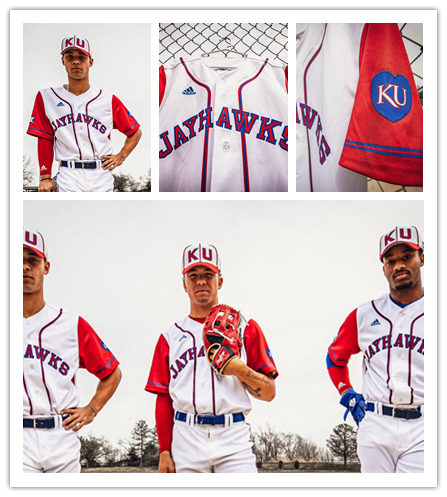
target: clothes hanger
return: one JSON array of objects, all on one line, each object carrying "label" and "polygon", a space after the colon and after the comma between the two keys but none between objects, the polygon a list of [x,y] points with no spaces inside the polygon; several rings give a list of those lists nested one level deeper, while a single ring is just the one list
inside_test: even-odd
[{"label": "clothes hanger", "polygon": [[208,57],[211,55],[218,53],[224,53],[226,54],[231,53],[239,55],[243,57],[247,57],[247,54],[237,51],[231,43],[231,39],[228,37],[224,37],[219,40],[218,45],[223,41],[227,41],[228,45],[227,47],[222,48],[218,48],[214,50],[208,52],[204,52],[200,55],[203,57]]}]

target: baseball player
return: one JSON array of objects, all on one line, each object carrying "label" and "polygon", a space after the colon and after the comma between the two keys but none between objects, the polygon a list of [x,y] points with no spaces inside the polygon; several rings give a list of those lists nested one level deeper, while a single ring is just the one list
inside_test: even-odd
[{"label": "baseball player", "polygon": [[[80,472],[80,443],[77,433],[82,427],[90,423],[113,395],[121,379],[121,373],[117,360],[88,323],[81,317],[48,304],[44,301],[43,290],[44,279],[50,269],[47,250],[43,237],[39,232],[24,229],[23,252],[23,343],[24,347],[23,368],[23,472]],[[95,394],[86,406],[81,406],[74,376],[79,368],[85,368],[99,379]]]},{"label": "baseball player", "polygon": [[160,68],[160,144],[159,157],[160,191],[195,191],[247,192],[288,191],[288,172],[287,67],[277,61],[252,57],[236,58],[197,57],[190,59],[174,59]]},{"label": "baseball player", "polygon": [[[43,89],[37,93],[27,133],[38,138],[38,157],[40,172],[40,182],[38,191],[45,192],[57,191],[51,176],[53,158],[60,162],[57,178],[58,192],[96,192],[113,191],[114,181],[112,172],[116,167],[120,166],[136,146],[141,137],[140,125],[116,96],[90,86],[89,73],[93,60],[88,40],[75,35],[64,38],[61,45],[62,63],[68,74],[68,84],[58,87]],[[114,128],[126,135],[125,143],[117,154],[112,153],[111,133]]]},{"label": "baseball player", "polygon": [[367,191],[367,177],[391,183],[410,186],[422,186],[423,181],[422,108],[417,92],[411,67],[397,24],[313,23],[297,25],[297,92],[296,115],[297,137],[296,178],[296,191]]},{"label": "baseball player", "polygon": [[[359,427],[357,441],[362,472],[424,472],[424,291],[421,278],[421,268],[424,263],[423,244],[416,226],[406,227],[398,226],[380,237],[379,257],[383,264],[383,271],[389,285],[390,293],[362,305],[349,314],[328,350],[327,364],[330,377],[341,396],[340,403],[346,408],[345,417],[350,413]],[[359,352],[363,353],[363,395],[354,390],[349,378],[348,363],[351,355]]]},{"label": "baseball player", "polygon": [[196,244],[187,246],[183,253],[183,285],[190,301],[190,315],[176,322],[161,335],[156,346],[148,380],[145,389],[157,395],[155,414],[160,449],[159,472],[256,472],[256,463],[250,439],[250,429],[245,419],[252,407],[248,393],[261,400],[270,401],[275,397],[275,379],[278,373],[262,331],[255,321],[249,320],[243,332],[240,354],[233,357],[218,375],[210,365],[213,358],[205,348],[203,335],[204,323],[211,310],[218,302],[218,292],[223,283],[220,260],[217,250],[213,245]]}]

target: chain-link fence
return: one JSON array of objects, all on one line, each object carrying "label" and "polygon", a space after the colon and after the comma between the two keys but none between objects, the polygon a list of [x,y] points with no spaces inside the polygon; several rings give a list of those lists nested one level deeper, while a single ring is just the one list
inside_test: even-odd
[{"label": "chain-link fence", "polygon": [[226,57],[232,50],[247,55],[266,56],[287,63],[288,28],[286,23],[176,23],[159,24],[159,52],[160,64],[164,64],[172,58],[203,55],[201,54],[218,51],[212,55]]}]

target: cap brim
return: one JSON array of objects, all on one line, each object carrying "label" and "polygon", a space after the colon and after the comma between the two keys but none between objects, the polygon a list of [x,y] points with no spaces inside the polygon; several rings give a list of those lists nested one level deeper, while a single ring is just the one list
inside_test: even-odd
[{"label": "cap brim", "polygon": [[68,51],[74,49],[81,51],[84,54],[90,57],[91,55],[90,53],[78,47],[70,47],[61,52],[61,55],[65,54]]},{"label": "cap brim", "polygon": [[44,259],[46,258],[46,255],[37,249],[26,244],[23,244],[23,247],[26,247],[35,253],[35,254]]},{"label": "cap brim", "polygon": [[399,245],[406,245],[413,249],[414,250],[420,250],[421,248],[422,247],[415,243],[400,241],[396,241],[387,246],[385,250],[380,254],[379,259],[381,260],[385,255],[388,250],[394,246]]},{"label": "cap brim", "polygon": [[219,269],[214,265],[208,263],[202,262],[198,262],[196,263],[191,264],[185,268],[182,272],[182,274],[185,274],[195,267],[199,266],[203,266],[206,267],[211,270],[215,273],[219,273]]}]

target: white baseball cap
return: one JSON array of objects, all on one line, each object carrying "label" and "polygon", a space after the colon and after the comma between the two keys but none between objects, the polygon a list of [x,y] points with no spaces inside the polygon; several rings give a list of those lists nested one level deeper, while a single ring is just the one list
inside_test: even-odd
[{"label": "white baseball cap", "polygon": [[404,244],[409,246],[415,250],[424,250],[424,244],[420,237],[418,230],[415,226],[406,227],[404,226],[397,226],[381,237],[379,243],[379,258],[381,261],[383,257],[388,249],[398,244]]},{"label": "white baseball cap", "polygon": [[212,245],[203,244],[199,243],[200,244],[193,244],[189,245],[183,250],[182,265],[182,274],[186,273],[196,266],[204,266],[210,269],[215,273],[219,273],[221,269],[221,264],[216,247]]},{"label": "white baseball cap", "polygon": [[41,233],[24,228],[24,233],[23,246],[27,247],[40,257],[46,259],[48,258],[48,253],[46,248],[44,239]]},{"label": "white baseball cap", "polygon": [[67,50],[72,49],[78,49],[86,55],[90,57],[91,55],[90,45],[87,39],[83,38],[74,35],[72,36],[66,37],[62,40],[61,45],[61,54],[64,54]]}]

